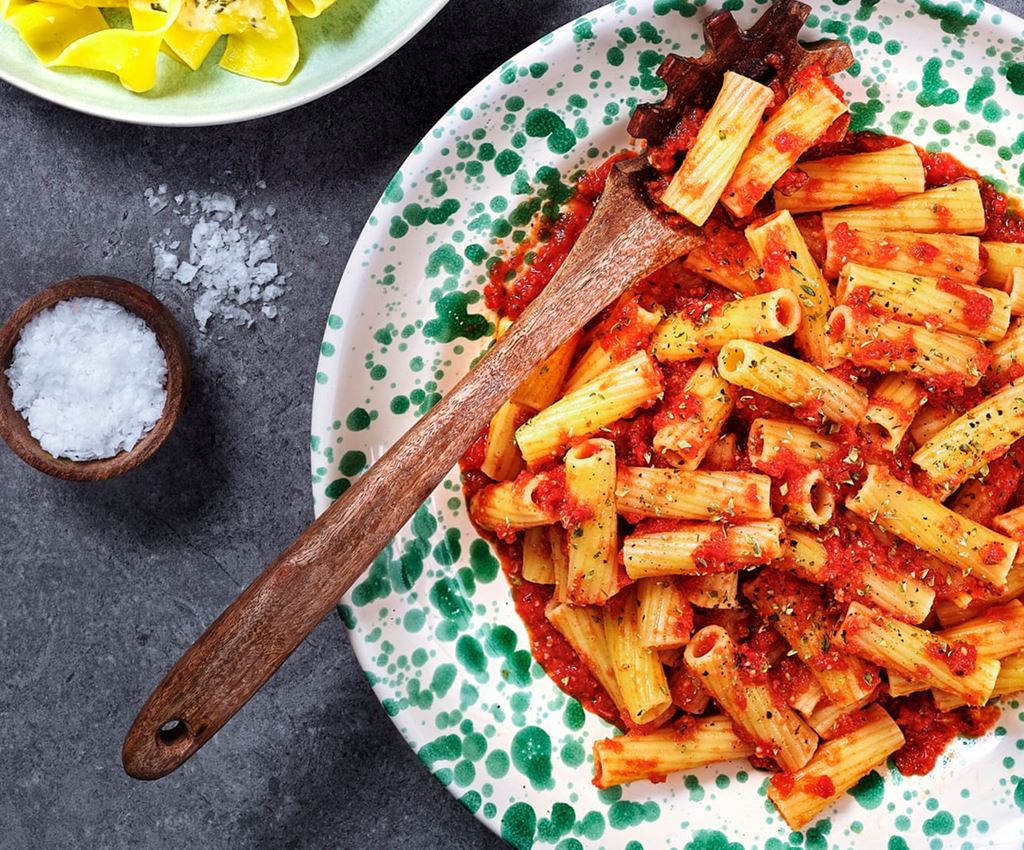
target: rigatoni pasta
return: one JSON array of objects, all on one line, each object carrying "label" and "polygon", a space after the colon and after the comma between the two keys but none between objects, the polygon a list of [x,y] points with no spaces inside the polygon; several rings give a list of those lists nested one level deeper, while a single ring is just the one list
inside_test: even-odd
[{"label": "rigatoni pasta", "polygon": [[963,234],[981,233],[986,229],[985,213],[977,181],[969,179],[934,188],[917,194],[907,195],[887,204],[858,206],[822,213],[822,224],[827,237],[841,223],[851,229],[885,232],[891,230],[906,230],[929,233],[939,232]]},{"label": "rigatoni pasta", "polygon": [[841,223],[828,234],[826,242],[826,258],[822,269],[827,278],[835,280],[846,263],[931,277],[943,277],[972,284],[978,282],[986,267],[981,251],[981,243],[979,237],[944,233],[917,233],[909,231],[890,231],[880,232],[850,229],[845,223]]},{"label": "rigatoni pasta", "polygon": [[861,391],[841,379],[813,365],[757,343],[735,340],[725,345],[718,355],[718,371],[723,378],[731,383],[793,407],[804,405],[816,405],[825,417],[839,424],[855,425],[863,416],[868,403]]},{"label": "rigatoni pasta", "polygon": [[927,497],[908,484],[897,479],[886,469],[877,465],[868,465],[866,477],[857,493],[846,500],[846,505],[851,511],[968,574],[973,574],[998,588],[1003,585],[1018,550],[1018,543],[953,512],[940,503]]},{"label": "rigatoni pasta", "polygon": [[704,224],[715,206],[759,125],[761,115],[773,98],[771,89],[731,71],[726,71],[720,93],[701,127],[693,146],[660,199],[663,203],[698,226]]},{"label": "rigatoni pasta", "polygon": [[800,231],[790,213],[784,210],[748,227],[745,234],[753,252],[761,264],[767,285],[788,289],[800,301],[801,313],[795,337],[797,349],[810,361],[826,369],[836,365],[827,337],[827,318],[833,306],[833,296]]},{"label": "rigatoni pasta", "polygon": [[832,157],[798,163],[797,169],[809,178],[792,191],[784,192],[776,189],[773,198],[776,210],[788,210],[793,214],[829,210],[840,207],[894,200],[901,196],[923,192],[925,188],[925,171],[915,146],[908,143],[881,150]]},{"label": "rigatoni pasta", "polygon": [[751,340],[757,342],[775,342],[793,334],[800,325],[802,311],[797,297],[787,290],[776,290],[762,295],[756,295],[716,305],[708,304],[707,309],[696,315],[678,313],[670,315],[658,326],[653,339],[653,353],[659,361],[676,361],[698,358],[710,354],[716,354],[726,342],[736,339]]},{"label": "rigatoni pasta", "polygon": [[737,218],[749,217],[756,205],[784,173],[791,168],[805,151],[810,148],[838,117],[848,111],[845,102],[833,92],[828,82],[818,77],[797,88],[755,133],[744,151],[721,196],[722,205]]},{"label": "rigatoni pasta", "polygon": [[836,289],[836,298],[841,303],[859,303],[872,310],[889,314],[902,321],[972,336],[987,341],[999,340],[1006,335],[1010,319],[1010,300],[1006,293],[940,278],[933,278],[902,272],[847,263],[840,273]]},{"label": "rigatoni pasta", "polygon": [[663,390],[659,372],[648,354],[642,351],[609,369],[606,373],[565,396],[530,419],[516,431],[516,441],[528,465],[548,459],[565,449],[574,438],[588,436],[658,398]]}]

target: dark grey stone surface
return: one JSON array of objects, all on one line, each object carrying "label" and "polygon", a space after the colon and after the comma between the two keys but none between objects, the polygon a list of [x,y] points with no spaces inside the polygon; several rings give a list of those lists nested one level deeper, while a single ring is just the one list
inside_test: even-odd
[{"label": "dark grey stone surface", "polygon": [[[389,61],[341,91],[291,113],[241,126],[191,130],[145,129],[93,119],[53,106],[0,84],[0,317],[47,283],[83,272],[112,274],[151,284],[149,239],[156,224],[144,205],[142,191],[166,181],[172,193],[213,186],[237,195],[265,179],[260,201],[277,205],[284,240],[277,260],[295,274],[279,320],[210,340],[196,334],[187,303],[172,287],[157,287],[189,332],[194,358],[194,386],[188,410],[168,446],[143,468],[115,482],[77,485],[50,480],[0,449],[0,799],[0,847],[185,847],[496,848],[504,846],[435,783],[387,720],[355,661],[337,617],[328,617],[263,692],[186,767],[159,783],[132,782],[120,769],[120,742],[143,698],[188,644],[312,518],[307,458],[309,411],[318,340],[348,252],[382,189],[405,155],[454,100],[502,60],[561,23],[600,5],[600,0],[454,0],[418,37]],[[327,247],[316,243],[319,232],[331,236]]]}]

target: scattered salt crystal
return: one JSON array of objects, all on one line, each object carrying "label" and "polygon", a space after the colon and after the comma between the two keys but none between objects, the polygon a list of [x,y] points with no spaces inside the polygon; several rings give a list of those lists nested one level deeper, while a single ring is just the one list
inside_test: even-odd
[{"label": "scattered salt crystal", "polygon": [[167,208],[168,204],[166,197],[167,188],[165,184],[161,184],[157,191],[150,189],[146,189],[144,195],[151,214],[156,214]]},{"label": "scattered salt crystal", "polygon": [[267,188],[267,184],[265,180],[261,179],[257,181],[256,186],[257,188],[262,190]]},{"label": "scattered salt crystal", "polygon": [[198,271],[196,266],[188,262],[181,262],[174,274],[174,280],[186,286],[192,283]]},{"label": "scattered salt crystal", "polygon": [[[174,280],[194,295],[193,312],[201,331],[206,331],[210,321],[216,319],[238,326],[251,326],[258,314],[268,315],[262,306],[259,313],[249,312],[249,305],[265,305],[284,294],[288,277],[274,260],[274,247],[280,237],[266,225],[267,232],[245,225],[244,220],[263,222],[277,213],[273,206],[243,209],[236,198],[221,192],[203,194],[191,190],[175,197],[176,206],[172,213],[188,231],[186,240],[164,238],[152,241],[155,276],[161,280]],[[163,236],[170,237],[170,231],[166,228]],[[147,200],[154,192],[146,190]]]},{"label": "scattered salt crystal", "polygon": [[105,458],[130,450],[162,415],[166,397],[166,359],[154,333],[143,320],[113,302],[95,298],[79,298],[63,301],[37,315],[23,328],[7,374],[14,407],[25,416],[30,432],[50,455],[78,461]]},{"label": "scattered salt crystal", "polygon": [[154,273],[158,279],[165,280],[169,280],[173,277],[177,270],[179,263],[176,255],[172,252],[163,248],[154,248]]},{"label": "scattered salt crystal", "polygon": [[316,243],[321,246],[327,246],[329,243],[329,238],[326,234],[322,233],[318,233],[315,239]]},{"label": "scattered salt crystal", "polygon": [[275,319],[278,314],[278,307],[274,305],[268,305],[263,305],[261,312],[269,319]]}]

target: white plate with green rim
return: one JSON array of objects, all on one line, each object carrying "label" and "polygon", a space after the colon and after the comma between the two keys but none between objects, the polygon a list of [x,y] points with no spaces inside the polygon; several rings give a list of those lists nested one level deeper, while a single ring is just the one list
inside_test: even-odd
[{"label": "white plate with green rim", "polygon": [[41,98],[85,113],[124,122],[156,126],[201,126],[233,123],[276,114],[317,99],[349,83],[387,58],[416,34],[435,16],[448,0],[339,0],[316,19],[294,18],[301,53],[297,69],[286,85],[260,81],[229,73],[218,66],[225,39],[216,46],[200,69],[194,72],[166,54],[158,58],[158,83],[153,90],[138,95],[123,88],[113,75],[74,69],[49,69],[42,66],[11,27],[0,21],[0,78]]},{"label": "white plate with green rim", "polygon": [[[766,775],[739,761],[672,777],[665,784],[638,783],[601,793],[591,785],[591,744],[611,729],[560,692],[528,654],[528,643],[494,555],[469,524],[456,473],[452,473],[346,599],[341,611],[357,655],[389,716],[436,777],[473,812],[517,848],[543,847],[621,850],[765,850],[847,848],[1020,848],[1024,834],[1024,713],[1018,700],[1007,701],[997,730],[980,740],[956,742],[929,776],[905,778],[888,769],[870,776],[802,834],[792,834],[765,798]],[[311,438],[314,499],[318,514],[468,370],[487,342],[492,326],[481,305],[486,263],[522,238],[531,214],[562,199],[573,174],[627,144],[627,119],[635,103],[661,98],[655,69],[668,51],[694,55],[701,49],[700,21],[709,11],[685,0],[616,2],[547,36],[504,64],[456,104],[416,148],[386,189],[353,252],[331,309],[316,377]],[[805,33],[807,38],[844,36],[852,42],[858,64],[838,81],[849,90],[855,129],[877,128],[958,155],[967,165],[1020,191],[1024,146],[1024,22],[979,2],[819,3]],[[744,26],[762,9],[758,3],[727,0]]]}]

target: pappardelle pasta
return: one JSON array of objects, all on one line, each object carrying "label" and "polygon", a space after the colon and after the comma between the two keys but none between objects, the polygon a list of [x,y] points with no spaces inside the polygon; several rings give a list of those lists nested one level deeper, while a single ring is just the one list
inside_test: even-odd
[{"label": "pappardelle pasta", "polygon": [[[537,659],[561,688],[623,731],[594,743],[594,783],[602,788],[742,757],[774,773],[767,794],[791,828],[798,831],[890,756],[903,774],[925,774],[956,734],[981,736],[999,716],[989,700],[1024,686],[1024,548],[1024,305],[1024,224],[1013,203],[949,155],[929,153],[899,139],[846,131],[844,100],[828,78],[810,70],[787,95],[730,72],[707,115],[690,116],[675,157],[648,157],[662,177],[647,186],[665,210],[704,228],[706,245],[633,288],[547,361],[542,399],[529,381],[463,459],[463,479],[473,521],[496,539]],[[608,171],[619,155],[585,176],[543,245],[531,244],[493,265],[486,293],[488,306],[513,320],[554,272],[593,209]]]},{"label": "pappardelle pasta", "polygon": [[299,58],[299,43],[292,17],[317,17],[336,0],[139,0],[0,0],[0,18],[17,31],[27,46],[42,64],[51,68],[78,68],[113,74],[131,92],[149,92],[157,83],[159,55],[165,53],[194,71],[199,69],[222,37],[227,38],[219,67],[237,74],[268,82],[285,83],[291,78]]}]

